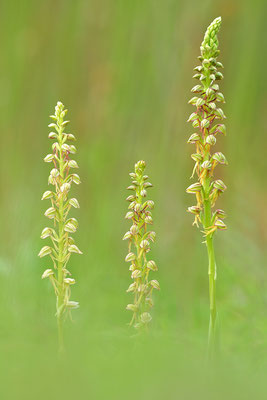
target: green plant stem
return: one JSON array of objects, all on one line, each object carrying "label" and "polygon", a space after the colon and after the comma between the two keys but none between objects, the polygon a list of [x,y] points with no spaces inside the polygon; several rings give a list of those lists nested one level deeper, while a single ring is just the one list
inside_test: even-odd
[{"label": "green plant stem", "polygon": [[[211,232],[206,238],[206,243],[208,255],[209,263],[208,273],[209,277],[209,288],[210,310],[209,335],[208,338],[208,353],[209,359],[213,357],[216,333],[215,328],[216,330],[216,268],[214,248],[213,241],[213,236]],[[211,201],[208,199],[204,199],[204,223],[205,229],[210,228],[211,224]]]},{"label": "green plant stem", "polygon": [[62,316],[58,316],[57,320],[58,332],[58,345],[59,353],[63,353],[65,350],[64,344],[63,331],[63,323]]}]

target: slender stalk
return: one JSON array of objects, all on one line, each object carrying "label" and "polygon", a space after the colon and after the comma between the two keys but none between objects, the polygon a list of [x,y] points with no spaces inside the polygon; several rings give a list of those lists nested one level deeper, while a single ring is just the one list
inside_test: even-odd
[{"label": "slender stalk", "polygon": [[62,317],[57,317],[58,336],[58,349],[59,353],[64,353],[65,349],[64,343],[63,328],[63,321]]},{"label": "slender stalk", "polygon": [[216,135],[219,133],[225,134],[225,125],[220,123],[216,125],[216,120],[223,120],[225,116],[221,108],[217,108],[216,102],[224,102],[224,98],[223,94],[219,92],[219,85],[214,82],[223,78],[222,73],[217,71],[224,66],[216,60],[219,54],[217,34],[221,24],[220,16],[211,23],[206,32],[201,47],[201,55],[199,58],[202,64],[194,69],[198,72],[193,76],[200,81],[200,84],[193,87],[192,92],[198,94],[200,97],[195,96],[188,102],[196,107],[196,111],[190,115],[188,121],[192,123],[193,128],[199,129],[199,133],[193,133],[187,141],[196,145],[196,152],[191,156],[195,163],[192,176],[196,173],[198,177],[198,181],[187,188],[187,192],[196,195],[197,205],[188,208],[189,212],[195,215],[194,225],[201,223],[204,229],[204,236],[207,249],[209,264],[208,268],[209,284],[210,319],[208,341],[208,352],[210,357],[213,356],[216,337],[216,319],[217,315],[216,302],[216,266],[213,239],[217,230],[226,230],[226,225],[222,220],[227,216],[223,210],[218,209],[213,212],[212,210],[218,197],[227,189],[222,180],[212,180],[215,168],[218,164],[227,165],[226,157],[220,152],[211,153],[211,149],[216,143]]}]

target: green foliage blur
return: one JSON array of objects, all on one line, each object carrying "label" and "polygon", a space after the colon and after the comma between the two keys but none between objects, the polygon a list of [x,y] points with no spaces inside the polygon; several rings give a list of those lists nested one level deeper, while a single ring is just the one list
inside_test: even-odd
[{"label": "green foliage blur", "polygon": [[[267,357],[267,287],[266,242],[267,238],[266,131],[266,20],[267,4],[265,0],[206,0],[198,1],[166,0],[108,0],[14,1],[2,0],[0,4],[0,37],[1,45],[0,68],[1,187],[0,280],[0,343],[1,399],[57,398],[98,399],[162,399],[192,399],[198,386],[198,398],[206,398],[214,392],[216,398],[237,398],[242,384],[245,399],[260,393]],[[225,66],[221,89],[225,96],[227,136],[219,138],[216,147],[226,155],[230,166],[218,170],[217,176],[223,179],[228,188],[218,205],[227,212],[228,231],[217,233],[215,241],[218,272],[217,290],[220,331],[219,365],[213,377],[204,373],[209,315],[207,257],[201,232],[192,226],[192,216],[185,211],[193,202],[193,196],[184,194],[194,165],[190,157],[192,147],[186,143],[191,130],[186,121],[193,107],[187,104],[194,81],[192,77],[203,35],[209,23],[218,15],[222,15],[222,26],[219,36],[221,54],[219,59]],[[72,212],[80,224],[75,239],[85,255],[72,257],[70,268],[77,282],[72,298],[80,302],[80,309],[73,312],[74,322],[65,323],[65,333],[68,350],[65,360],[58,360],[54,293],[49,282],[40,280],[42,272],[51,266],[50,259],[38,259],[37,255],[43,243],[39,234],[49,221],[43,216],[47,204],[39,199],[47,187],[49,168],[42,160],[50,150],[48,119],[59,99],[69,109],[70,129],[77,137],[77,160],[82,183],[73,193],[79,200],[81,208]],[[161,283],[161,291],[154,296],[155,304],[150,334],[144,338],[134,338],[126,326],[131,314],[124,309],[132,296],[125,291],[131,281],[128,266],[124,261],[128,246],[121,239],[129,225],[124,218],[127,208],[125,189],[130,182],[128,174],[138,159],[147,160],[147,172],[154,187],[149,193],[155,204],[154,218],[157,237],[152,253],[159,267],[156,278]]]}]

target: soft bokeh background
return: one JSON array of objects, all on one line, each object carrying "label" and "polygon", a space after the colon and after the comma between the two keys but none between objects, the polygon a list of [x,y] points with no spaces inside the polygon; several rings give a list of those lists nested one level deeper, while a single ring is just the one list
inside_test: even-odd
[{"label": "soft bokeh background", "polygon": [[[267,288],[266,241],[267,237],[266,132],[266,0],[183,1],[179,0],[112,0],[12,1],[2,0],[0,4],[0,103],[1,155],[0,312],[0,364],[4,399],[27,398],[117,398],[193,398],[197,386],[199,397],[216,392],[216,398],[230,396],[226,392],[231,385],[230,398],[234,398],[247,382],[243,398],[251,398],[261,387],[267,357]],[[218,304],[220,324],[220,362],[213,377],[204,374],[208,318],[207,258],[200,231],[192,226],[192,217],[184,211],[194,198],[185,194],[192,168],[191,147],[185,143],[192,130],[185,121],[192,109],[187,103],[193,84],[192,73],[206,26],[219,14],[224,21],[219,37],[225,79],[220,85],[226,99],[227,138],[219,138],[217,148],[226,154],[230,166],[217,171],[229,188],[219,203],[228,213],[228,231],[216,235],[218,274]],[[40,281],[41,274],[49,265],[49,259],[38,259],[37,254],[43,244],[39,236],[47,221],[43,215],[47,205],[39,200],[47,185],[49,166],[42,161],[52,145],[47,139],[49,118],[58,99],[69,108],[70,128],[78,137],[76,159],[79,164],[82,183],[75,191],[82,208],[72,213],[81,222],[76,238],[85,255],[72,257],[70,266],[77,283],[73,291],[73,300],[78,300],[82,306],[74,314],[74,323],[67,323],[65,329],[68,354],[64,360],[58,360],[54,294],[48,282]],[[156,295],[150,336],[140,339],[132,338],[126,326],[130,313],[124,310],[131,297],[124,292],[129,283],[129,268],[124,262],[126,244],[120,240],[129,225],[123,218],[127,208],[125,200],[130,171],[139,158],[147,161],[147,172],[155,187],[149,192],[156,205],[154,216],[157,241],[152,251],[160,269],[157,275],[162,290]]]}]

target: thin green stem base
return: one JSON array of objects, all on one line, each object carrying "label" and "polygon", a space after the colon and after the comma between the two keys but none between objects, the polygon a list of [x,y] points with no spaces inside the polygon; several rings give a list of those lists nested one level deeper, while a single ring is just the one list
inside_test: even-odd
[{"label": "thin green stem base", "polygon": [[63,354],[65,351],[63,335],[63,323],[62,318],[60,315],[57,319],[58,333],[58,350],[60,354]]}]

